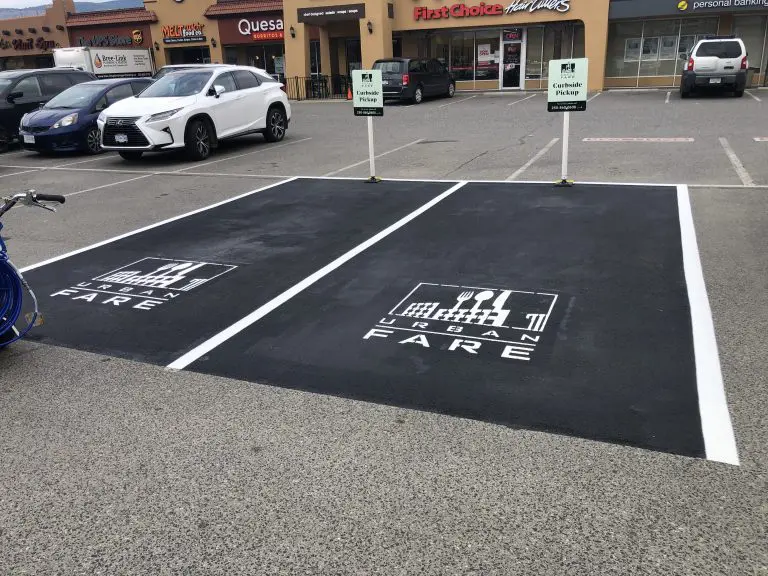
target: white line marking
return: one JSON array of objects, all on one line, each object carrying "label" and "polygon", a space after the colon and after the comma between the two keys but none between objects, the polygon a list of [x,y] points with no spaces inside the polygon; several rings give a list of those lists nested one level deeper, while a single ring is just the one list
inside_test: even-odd
[{"label": "white line marking", "polygon": [[44,169],[49,169],[62,168],[66,167],[80,164],[93,162],[108,159],[114,159],[116,155],[110,154],[104,154],[97,157],[79,161],[56,165],[51,167],[47,167]]},{"label": "white line marking", "polygon": [[547,153],[560,139],[558,138],[553,138],[549,143],[525,164],[507,178],[507,182],[508,181],[514,180],[521,175],[532,165]]},{"label": "white line marking", "polygon": [[665,104],[669,104],[671,95],[671,91],[668,91],[666,95]]},{"label": "white line marking", "polygon": [[599,92],[592,96],[593,97],[588,98],[587,102],[590,102],[602,94],[604,92]]},{"label": "white line marking", "polygon": [[170,364],[167,368],[180,370],[186,367],[256,322],[333,271],[419,216],[464,186],[463,180],[380,232],[341,256],[252,312],[237,322],[215,335]]},{"label": "white line marking", "polygon": [[479,95],[473,95],[475,96],[470,96],[466,98],[458,99],[456,99],[448,103],[444,104],[438,106],[438,108],[442,108],[471,99],[475,98]]},{"label": "white line marking", "polygon": [[757,142],[768,142],[768,137],[756,137],[753,139]]},{"label": "white line marking", "polygon": [[507,104],[507,106],[512,106],[517,104],[523,101],[528,100],[537,96],[537,94],[533,94],[520,99],[516,100]]},{"label": "white line marking", "polygon": [[13,176],[20,175],[28,173],[40,171],[37,169],[29,169],[31,170],[27,170],[23,171],[0,175],[0,179],[1,178]]},{"label": "white line marking", "polygon": [[155,174],[147,174],[111,183],[66,194],[63,196],[69,197],[81,194],[98,190],[117,185],[127,183],[146,178],[153,176]]},{"label": "white line marking", "polygon": [[262,152],[262,153],[307,141],[312,139],[310,136],[299,140],[287,142],[279,145],[265,147],[260,145],[257,149],[244,153],[221,158],[207,162],[196,164],[174,171],[178,173],[194,168],[198,168],[213,164],[246,156]]},{"label": "white line marking", "polygon": [[729,413],[719,357],[715,330],[698,249],[692,210],[687,186],[681,184],[677,190],[684,268],[691,315],[699,405],[705,450],[707,459],[739,466],[739,458],[733,429]]},{"label": "white line marking", "polygon": [[615,142],[625,142],[648,143],[690,143],[696,140],[693,138],[659,138],[637,137],[620,137],[618,138],[583,138],[582,142],[602,142],[606,143]]},{"label": "white line marking", "polygon": [[755,100],[759,102],[762,102],[761,98],[760,98],[753,94],[749,91],[745,91],[746,93],[747,94]]},{"label": "white line marking", "polygon": [[719,140],[734,169],[741,180],[744,186],[750,187],[754,186],[754,182],[746,169],[730,145],[727,139],[721,136]]},{"label": "white line marking", "polygon": [[[379,158],[399,151],[422,142],[425,139],[421,138],[404,145],[374,156],[374,158]],[[365,164],[369,162],[369,159],[365,159],[365,160],[352,164],[331,172],[325,174],[324,177],[328,177],[333,176],[339,173],[356,167]]]},{"label": "white line marking", "polygon": [[143,232],[211,209],[246,197],[280,185],[286,184],[297,179],[297,177],[293,177],[288,179],[259,188],[231,198],[170,218],[108,239],[49,259],[20,269],[21,273],[34,269],[56,262],[81,253],[88,251]]}]

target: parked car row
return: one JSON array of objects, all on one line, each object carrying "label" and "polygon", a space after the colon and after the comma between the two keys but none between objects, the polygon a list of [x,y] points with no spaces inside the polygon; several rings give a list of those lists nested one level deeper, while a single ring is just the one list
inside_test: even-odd
[{"label": "parked car row", "polygon": [[145,152],[183,148],[191,159],[200,160],[207,158],[222,140],[259,132],[271,143],[283,139],[291,117],[290,103],[280,84],[264,70],[245,66],[223,65],[170,65],[162,68],[151,78],[97,79],[91,72],[69,68],[0,72],[0,151],[17,138],[24,149],[44,153],[82,151],[94,154],[104,150],[116,150],[126,160],[138,160]]}]

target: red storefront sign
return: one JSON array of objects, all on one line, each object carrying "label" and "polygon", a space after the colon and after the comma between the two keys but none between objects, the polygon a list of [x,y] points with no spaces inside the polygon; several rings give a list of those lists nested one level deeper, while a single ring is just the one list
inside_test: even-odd
[{"label": "red storefront sign", "polygon": [[251,38],[256,41],[280,40],[284,40],[284,31],[275,31],[271,32],[256,32],[252,33]]},{"label": "red storefront sign", "polygon": [[425,7],[414,7],[414,20],[429,20],[455,18],[462,18],[486,16],[502,16],[505,12],[505,7],[500,4],[487,4],[482,1],[479,5],[469,6],[462,3],[433,9]]}]

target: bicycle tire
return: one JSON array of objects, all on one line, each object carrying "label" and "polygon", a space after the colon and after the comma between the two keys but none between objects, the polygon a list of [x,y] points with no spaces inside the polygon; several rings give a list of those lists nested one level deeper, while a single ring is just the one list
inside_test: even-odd
[{"label": "bicycle tire", "polygon": [[[7,346],[24,337],[36,323],[38,314],[37,299],[18,270],[9,262],[4,254],[0,253],[0,348]],[[25,288],[34,302],[34,312],[30,322],[19,330],[15,325],[21,314]]]}]

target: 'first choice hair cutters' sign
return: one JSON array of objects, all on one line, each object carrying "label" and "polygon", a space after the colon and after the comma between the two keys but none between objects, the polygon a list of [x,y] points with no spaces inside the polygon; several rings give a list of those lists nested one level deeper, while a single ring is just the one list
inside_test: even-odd
[{"label": "'first choice hair cutters' sign", "polygon": [[489,16],[500,16],[505,14],[509,15],[524,11],[532,13],[541,10],[547,10],[566,14],[570,9],[570,0],[516,0],[507,6],[482,2],[478,5],[469,6],[463,3],[459,3],[434,9],[420,6],[414,8],[414,20],[427,20]]}]

